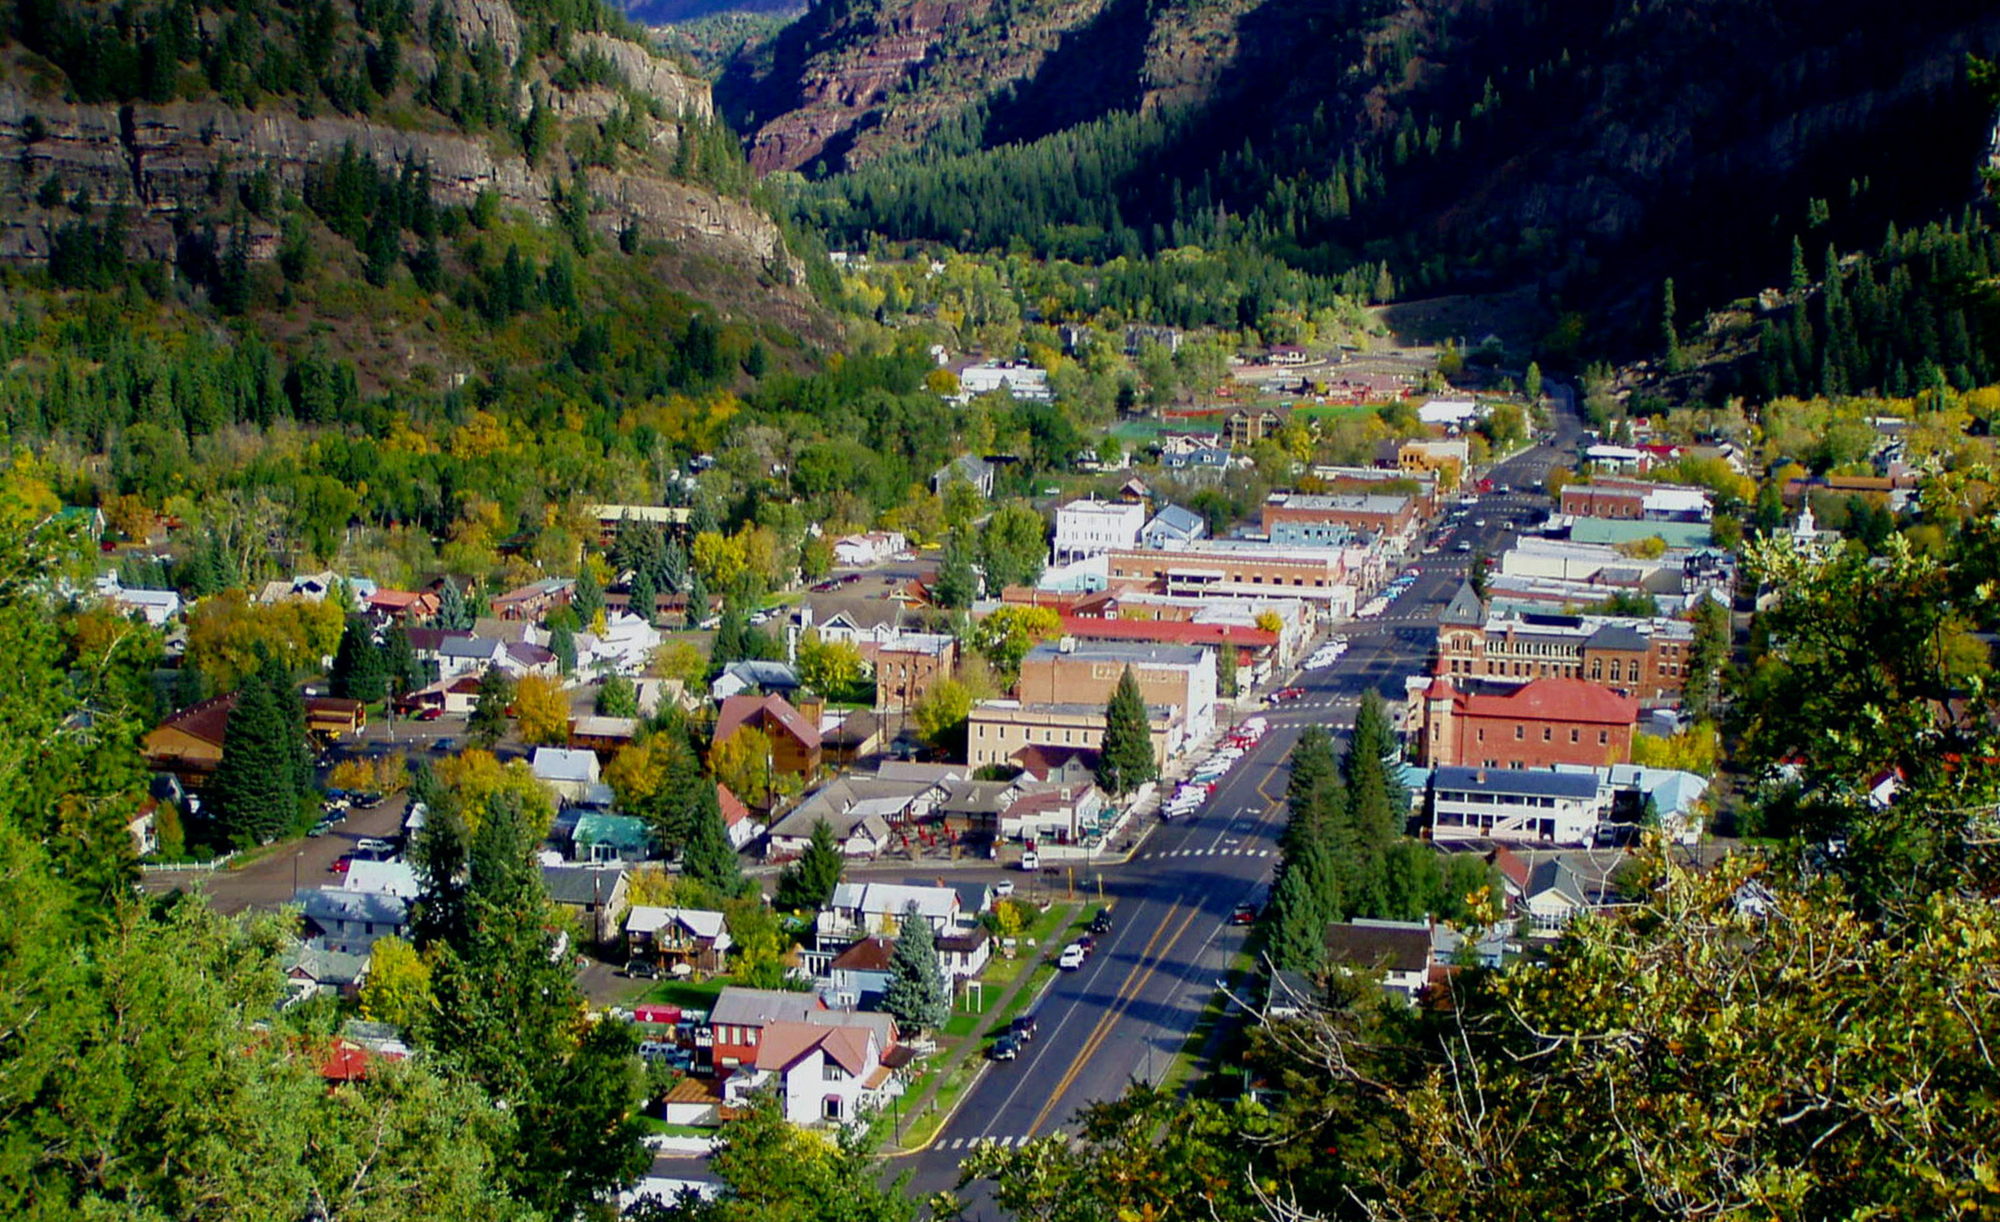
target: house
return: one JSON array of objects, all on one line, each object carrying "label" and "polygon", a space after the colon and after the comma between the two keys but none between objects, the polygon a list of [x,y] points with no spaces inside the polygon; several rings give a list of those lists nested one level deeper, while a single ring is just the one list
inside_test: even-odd
[{"label": "house", "polygon": [[469,715],[477,705],[481,685],[481,675],[465,674],[449,679],[440,679],[407,695],[402,703],[408,709],[437,708],[450,715]]},{"label": "house", "polygon": [[301,1000],[313,994],[326,994],[350,1000],[356,998],[367,977],[371,956],[367,953],[351,953],[315,947],[306,943],[297,943],[281,958],[281,965],[293,997]]},{"label": "house", "polygon": [[1033,367],[1025,362],[1002,362],[970,365],[959,371],[960,392],[951,400],[962,405],[981,395],[1001,391],[1022,402],[1050,402],[1053,397],[1047,371]]},{"label": "house", "polygon": [[729,842],[734,849],[742,851],[767,831],[768,825],[756,816],[747,805],[725,785],[717,782],[718,803]]},{"label": "house", "polygon": [[722,700],[711,744],[717,748],[745,728],[757,729],[766,735],[771,745],[771,766],[775,774],[811,777],[817,774],[820,766],[821,744],[818,728],[780,695],[757,696],[735,695]]},{"label": "house", "polygon": [[629,906],[629,877],[623,866],[608,867],[575,865],[557,866],[544,865],[541,869],[544,888],[553,904],[572,917],[578,930],[600,943],[612,942],[618,937],[622,918]]},{"label": "house", "polygon": [[858,1122],[902,1090],[901,1082],[883,1060],[890,1047],[874,1027],[860,1021],[863,1015],[844,1015],[842,1024],[780,1022],[766,1025],[748,1072],[740,1072],[725,1082],[725,1100],[740,1107],[754,1091],[775,1087],[784,1117],[794,1124]]},{"label": "house", "polygon": [[358,734],[365,729],[367,720],[365,704],[359,700],[322,696],[308,696],[303,700],[308,732],[332,739]]},{"label": "house", "polygon": [[408,901],[398,896],[376,892],[357,892],[333,887],[297,890],[294,902],[300,906],[310,946],[353,954],[367,954],[377,939],[389,935],[402,936],[408,921]]},{"label": "house", "polygon": [[686,506],[656,506],[613,504],[594,504],[586,507],[585,512],[598,522],[600,546],[608,547],[614,543],[620,530],[628,523],[646,523],[665,529],[686,526],[691,519],[692,509]]},{"label": "house", "polygon": [[939,936],[936,940],[936,947],[940,962],[948,978],[955,984],[977,978],[990,960],[992,940],[983,929],[975,928]]},{"label": "house", "polygon": [[728,986],[717,996],[709,1016],[714,1066],[718,1072],[753,1063],[765,1028],[776,1022],[805,1022],[808,1014],[826,1011],[825,1003],[814,995],[780,990],[762,990]]},{"label": "house", "polygon": [[976,455],[966,454],[955,459],[932,475],[931,484],[934,493],[942,494],[951,483],[962,481],[971,485],[981,496],[990,498],[992,494],[996,469],[995,465]]},{"label": "house", "polygon": [[611,670],[621,674],[633,674],[644,668],[664,637],[654,625],[638,615],[617,612],[609,613],[602,633],[580,633],[576,636],[578,668],[584,670]]},{"label": "house", "polygon": [[431,591],[409,591],[378,589],[365,600],[362,606],[363,611],[379,623],[396,623],[407,628],[429,623],[441,608],[441,595]]},{"label": "house", "polygon": [[1139,542],[1142,547],[1167,548],[1186,543],[1205,536],[1207,532],[1206,520],[1199,514],[1180,506],[1165,505],[1141,529]]},{"label": "house", "polygon": [[778,661],[746,659],[728,663],[710,687],[711,698],[720,701],[742,694],[773,694],[789,698],[801,688],[802,684],[793,666]]},{"label": "house", "polygon": [[422,888],[415,866],[410,862],[401,860],[379,861],[357,859],[352,860],[339,888],[351,892],[385,895],[412,902],[420,895]]},{"label": "house", "polygon": [[595,795],[594,791],[602,788],[600,763],[596,752],[584,749],[547,747],[535,748],[531,766],[534,777],[548,788],[561,800],[567,802],[583,801]]},{"label": "house", "polygon": [[530,675],[554,679],[560,674],[560,664],[555,654],[544,646],[526,641],[505,643],[499,662],[501,669],[512,678],[517,679]]},{"label": "house", "polygon": [[840,770],[852,766],[856,761],[880,753],[884,744],[883,736],[887,728],[883,715],[870,709],[836,710],[823,712],[821,721],[822,761],[829,769]]},{"label": "house", "polygon": [[[883,765],[875,776],[861,775],[839,777],[818,788],[769,830],[767,852],[774,858],[789,858],[804,851],[816,822],[826,820],[846,856],[872,856],[887,847],[895,827],[927,816],[944,792],[946,783],[964,773],[963,766]],[[897,770],[904,768],[929,769],[911,776]]]},{"label": "house", "polygon": [[228,718],[238,696],[232,692],[196,703],[170,716],[142,738],[142,750],[149,768],[156,772],[171,773],[186,788],[198,788],[205,784],[220,764]]},{"label": "house", "polygon": [[849,535],[835,541],[833,545],[834,560],[837,565],[845,567],[867,567],[884,562],[907,550],[908,544],[905,536],[899,531],[873,531],[862,534]]},{"label": "house", "polygon": [[625,931],[628,958],[649,962],[670,970],[684,963],[697,978],[715,975],[726,970],[727,955],[733,944],[723,914],[715,911],[642,905],[633,907],[626,916]]},{"label": "house", "polygon": [[1053,547],[1053,563],[1060,565],[1135,546],[1146,521],[1144,504],[1079,500],[1060,506],[1057,511]]},{"label": "house", "polygon": [[107,574],[98,578],[95,584],[96,593],[110,604],[120,613],[128,616],[137,615],[151,626],[162,627],[181,613],[182,605],[179,594],[173,590],[128,589],[123,587],[116,574]]},{"label": "house", "polygon": [[960,923],[961,910],[959,894],[950,887],[867,882],[839,884],[815,924],[820,941],[843,941],[873,934],[894,933],[909,906],[915,904],[919,916],[929,922],[938,934],[954,930]]},{"label": "house", "polygon": [[1231,467],[1233,460],[1232,452],[1226,447],[1203,444],[1194,448],[1179,452],[1169,452],[1164,456],[1163,465],[1170,471],[1181,472],[1206,479],[1220,478]]},{"label": "house", "polygon": [[490,605],[492,614],[502,620],[538,623],[550,612],[570,603],[575,583],[573,579],[549,578],[516,588],[493,598]]},{"label": "house", "polygon": [[1034,781],[1058,784],[1074,784],[1093,780],[1098,762],[1098,751],[1088,748],[1047,745],[1032,745],[1015,752],[1012,761],[1022,769],[1023,776]]},{"label": "house", "polygon": [[1608,795],[1601,790],[1596,775],[1536,769],[1439,766],[1430,777],[1434,843],[1473,839],[1553,845],[1589,845],[1608,809]]},{"label": "house", "polygon": [[1273,408],[1242,407],[1231,410],[1224,416],[1221,439],[1228,448],[1247,448],[1267,438],[1274,437],[1285,422],[1285,414]]},{"label": "house", "polygon": [[1108,800],[1092,779],[1056,784],[1028,783],[1020,786],[1016,798],[1001,814],[1000,831],[1003,836],[1046,841],[1059,844],[1078,843],[1097,831],[1104,821]]},{"label": "house", "polygon": [[452,679],[467,675],[481,675],[493,668],[504,668],[508,647],[506,642],[497,639],[466,636],[452,636],[442,641],[437,648],[437,658],[441,679]]},{"label": "house", "polygon": [[877,1008],[889,985],[895,941],[886,937],[872,936],[858,940],[834,958],[828,966],[828,980],[821,993],[833,1008]]},{"label": "house", "polygon": [[1532,932],[1545,935],[1559,933],[1574,916],[1592,907],[1588,891],[1576,873],[1559,858],[1549,858],[1533,866],[1522,889],[1521,905],[1527,916]]},{"label": "house", "polygon": [[574,717],[570,721],[569,744],[572,749],[591,751],[602,761],[615,757],[616,753],[635,742],[640,722],[638,718],[598,716],[594,714]]},{"label": "house", "polygon": [[651,826],[644,819],[634,816],[588,811],[578,815],[570,834],[571,860],[595,865],[616,862],[641,863],[655,856]]},{"label": "house", "polygon": [[1434,961],[1432,932],[1428,921],[1411,922],[1361,919],[1350,922],[1330,923],[1325,932],[1326,961],[1331,969],[1345,973],[1379,973],[1384,991],[1412,1002],[1427,987]]}]

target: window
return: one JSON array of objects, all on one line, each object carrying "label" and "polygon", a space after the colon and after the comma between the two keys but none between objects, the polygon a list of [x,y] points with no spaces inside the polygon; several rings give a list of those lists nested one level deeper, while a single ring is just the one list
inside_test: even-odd
[{"label": "window", "polygon": [[1543,742],[1552,742],[1552,727],[1543,726]]},{"label": "window", "polygon": [[830,1120],[839,1120],[841,1116],[841,1099],[837,1096],[827,1096],[824,1101],[824,1118]]},{"label": "window", "polygon": [[1525,727],[1517,724],[1514,728],[1514,737],[1516,741],[1523,741],[1525,738]]},{"label": "window", "polygon": [[1483,728],[1476,730],[1476,742],[1483,743],[1484,739],[1484,732]]},{"label": "window", "polygon": [[1608,745],[1608,731],[1604,730],[1599,730],[1599,745]]},{"label": "window", "polygon": [[832,1062],[828,1062],[823,1065],[822,1079],[828,1082],[845,1081],[851,1076],[842,1066]]},{"label": "window", "polygon": [[1603,658],[1593,658],[1591,661],[1591,674],[1590,676],[1592,680],[1601,680],[1603,677]]},{"label": "window", "polygon": [[1576,744],[1580,742],[1580,731],[1576,728],[1570,729],[1570,743]]}]

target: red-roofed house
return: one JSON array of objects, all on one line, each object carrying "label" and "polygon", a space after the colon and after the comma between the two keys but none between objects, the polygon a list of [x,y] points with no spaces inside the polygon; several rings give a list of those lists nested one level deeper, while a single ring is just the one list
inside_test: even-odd
[{"label": "red-roofed house", "polygon": [[721,815],[732,847],[742,850],[767,830],[767,824],[756,817],[746,804],[725,785],[717,783],[717,794]]},{"label": "red-roofed house", "polygon": [[769,738],[772,746],[772,767],[776,773],[800,775],[809,778],[818,774],[821,760],[821,741],[818,728],[780,695],[758,696],[739,695],[726,698],[720,708],[711,746],[719,746],[746,727],[759,730]]},{"label": "red-roofed house", "polygon": [[1423,693],[1417,757],[1423,766],[1539,768],[1560,764],[1595,766],[1629,763],[1633,728],[1639,712],[1637,698],[1575,678],[1539,678],[1501,696],[1458,693],[1449,676],[1439,675]]},{"label": "red-roofed house", "polygon": [[238,695],[231,692],[196,703],[171,716],[143,738],[142,748],[149,767],[155,772],[172,772],[185,787],[196,788],[205,785],[220,764],[227,721]]},{"label": "red-roofed house", "polygon": [[753,1065],[731,1077],[724,1090],[731,1104],[741,1104],[750,1092],[775,1083],[786,1119],[799,1125],[822,1121],[855,1122],[902,1090],[901,1083],[883,1061],[887,1051],[874,1025],[858,1022],[838,1025],[779,1021],[764,1027]]},{"label": "red-roofed house", "polygon": [[369,614],[382,621],[398,623],[410,627],[428,623],[440,609],[441,601],[439,594],[431,591],[409,591],[378,589],[363,602],[363,607]]}]

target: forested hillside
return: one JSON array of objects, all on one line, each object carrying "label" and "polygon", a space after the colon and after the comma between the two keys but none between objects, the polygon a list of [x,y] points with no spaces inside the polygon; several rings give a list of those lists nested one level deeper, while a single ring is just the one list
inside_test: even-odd
[{"label": "forested hillside", "polygon": [[[723,110],[748,131],[756,165],[839,172],[807,196],[806,211],[846,243],[873,233],[984,248],[1024,242],[1037,252],[1096,257],[1238,242],[1323,274],[1385,259],[1411,294],[1533,281],[1567,305],[1617,304],[1636,329],[1663,276],[1676,277],[1683,303],[1712,304],[1783,281],[1788,238],[1849,248],[1879,241],[1887,221],[1924,221],[1965,202],[1970,176],[1937,170],[1978,160],[1990,120],[1964,82],[1963,55],[2000,46],[2000,17],[1973,2],[1930,5],[1908,12],[1849,2],[1666,3],[1637,6],[1580,0],[1497,7],[1450,0],[1391,6],[1370,0],[1273,0],[1204,8],[822,5],[717,86]],[[999,31],[1050,46],[1039,60],[974,51]]]}]

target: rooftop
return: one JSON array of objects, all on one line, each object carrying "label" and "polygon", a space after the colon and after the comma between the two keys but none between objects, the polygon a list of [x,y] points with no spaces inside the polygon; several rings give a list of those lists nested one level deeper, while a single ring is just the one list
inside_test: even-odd
[{"label": "rooftop", "polygon": [[1599,786],[1595,775],[1530,769],[1489,768],[1441,766],[1432,771],[1433,792],[1457,792],[1490,794],[1498,796],[1527,796],[1590,799],[1597,795]]},{"label": "rooftop", "polygon": [[1463,698],[1466,714],[1474,716],[1525,718],[1604,725],[1631,726],[1637,719],[1639,702],[1634,698],[1582,680],[1565,678],[1540,678],[1506,695],[1470,695]]}]

